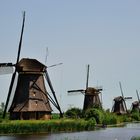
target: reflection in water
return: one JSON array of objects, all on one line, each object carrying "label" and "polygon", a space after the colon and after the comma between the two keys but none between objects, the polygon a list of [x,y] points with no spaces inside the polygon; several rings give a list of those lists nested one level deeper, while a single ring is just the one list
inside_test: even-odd
[{"label": "reflection in water", "polygon": [[123,127],[117,128],[119,127],[113,128],[108,128],[95,131],[86,131],[82,132],[64,133],[56,133],[50,134],[32,135],[25,135],[7,136],[0,136],[0,140],[33,140],[129,140],[134,136],[140,136],[140,123],[135,123],[133,124],[129,124],[125,126],[127,127]]},{"label": "reflection in water", "polygon": [[42,135],[38,135],[34,134],[35,135],[17,135],[13,136],[15,135],[11,136],[0,136],[0,140],[47,140],[47,134]]}]

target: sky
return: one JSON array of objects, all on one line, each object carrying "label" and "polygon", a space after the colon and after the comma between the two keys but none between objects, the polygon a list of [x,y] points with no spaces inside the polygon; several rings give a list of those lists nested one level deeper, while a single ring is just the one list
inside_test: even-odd
[{"label": "sky", "polygon": [[[115,1],[111,0],[41,0],[37,1],[33,0],[28,1],[26,0],[3,0],[5,1],[0,0],[0,63],[9,62],[15,63],[16,59],[21,28],[22,20],[22,12],[26,10],[26,16],[25,27],[20,58],[34,58],[47,65],[48,66],[59,63],[63,63],[64,64],[47,69],[50,76],[57,97],[63,112],[64,111],[71,107],[77,107],[82,109],[84,97],[82,94],[68,95],[66,91],[73,89],[85,89],[86,83],[86,68],[88,63],[90,66],[90,71],[89,86],[94,87],[101,86],[103,87],[102,96],[104,109],[112,108],[114,97],[121,95],[119,84],[121,80],[124,96],[132,96],[132,100],[127,101],[128,108],[130,108],[132,102],[137,100],[136,89],[140,92],[140,46],[140,1],[138,0],[119,0]],[[11,74],[7,75],[0,75],[0,101],[5,103],[11,78]],[[48,47],[48,53],[46,50]],[[46,55],[47,57],[47,63],[46,60]]]}]

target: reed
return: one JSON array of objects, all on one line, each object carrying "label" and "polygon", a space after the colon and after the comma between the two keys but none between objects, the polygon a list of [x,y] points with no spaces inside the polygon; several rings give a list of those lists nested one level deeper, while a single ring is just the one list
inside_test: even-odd
[{"label": "reed", "polygon": [[108,124],[106,125],[115,124],[119,123],[119,118],[117,117],[118,116],[112,113],[104,113],[103,125],[104,124]]},{"label": "reed", "polygon": [[40,133],[55,132],[66,131],[64,132],[73,131],[91,130],[93,130],[95,127],[95,125],[90,123],[89,122],[82,119],[76,119],[78,120],[72,119],[62,119],[58,120],[51,120],[47,121],[39,120],[26,120],[12,121],[4,122],[0,123],[0,134],[5,134],[20,133],[24,134],[31,133]]}]

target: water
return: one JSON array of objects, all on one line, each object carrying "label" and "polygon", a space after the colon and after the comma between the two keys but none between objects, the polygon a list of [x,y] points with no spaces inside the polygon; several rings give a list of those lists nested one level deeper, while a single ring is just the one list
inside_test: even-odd
[{"label": "water", "polygon": [[54,133],[50,134],[32,135],[22,135],[4,136],[0,136],[0,140],[33,140],[129,140],[134,136],[140,136],[140,123],[134,123],[132,124],[128,124],[124,127],[109,128],[97,130],[95,131],[85,131],[81,132],[65,133]]}]

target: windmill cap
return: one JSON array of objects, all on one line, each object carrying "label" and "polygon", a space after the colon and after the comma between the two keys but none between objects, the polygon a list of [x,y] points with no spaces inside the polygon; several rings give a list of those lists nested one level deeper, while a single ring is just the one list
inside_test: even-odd
[{"label": "windmill cap", "polygon": [[92,88],[94,87],[89,87],[86,89],[86,93],[85,91],[86,95],[88,95],[99,94],[101,90],[100,89]]},{"label": "windmill cap", "polygon": [[17,65],[17,71],[20,72],[44,72],[46,68],[46,66],[38,61],[39,60],[34,59],[24,58],[22,58]]},{"label": "windmill cap", "polygon": [[140,104],[139,101],[135,101],[131,104],[135,105],[139,105]]},{"label": "windmill cap", "polygon": [[117,96],[119,97],[115,97],[114,100],[115,101],[121,101],[125,99],[121,96]]}]

